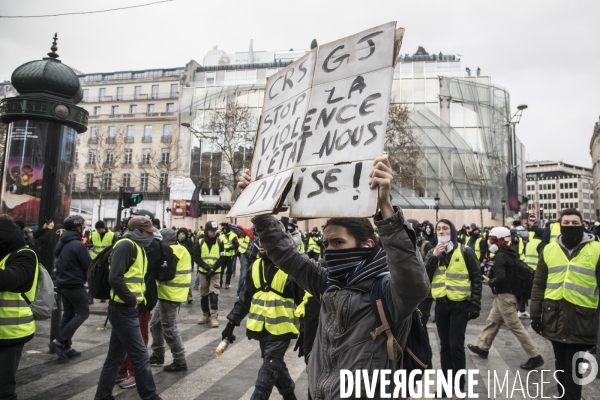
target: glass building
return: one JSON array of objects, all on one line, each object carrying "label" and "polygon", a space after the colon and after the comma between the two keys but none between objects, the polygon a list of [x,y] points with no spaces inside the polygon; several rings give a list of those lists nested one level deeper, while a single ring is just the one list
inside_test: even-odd
[{"label": "glass building", "polygon": [[[394,74],[391,103],[405,103],[410,109],[410,124],[420,152],[419,169],[416,173],[415,185],[411,187],[395,187],[393,202],[407,209],[432,209],[435,205],[434,198],[439,195],[441,209],[490,209],[493,219],[501,210],[501,200],[507,193],[506,177],[509,172],[517,175],[520,201],[524,195],[524,147],[515,134],[511,118],[509,93],[504,89],[492,84],[490,76],[481,76],[479,68],[473,75],[468,68],[463,69],[457,56],[440,55],[400,55]],[[258,124],[267,78],[292,61],[278,59],[276,51],[273,62],[231,65],[197,66],[193,87],[184,88],[183,95],[188,97],[180,102],[191,106],[182,108],[180,119],[199,131],[205,131],[214,110],[223,109],[228,102],[235,101],[250,108]],[[219,174],[222,168],[222,155],[196,137],[192,137],[190,174],[198,173],[206,179],[202,195],[206,200],[227,203],[231,194],[223,193],[219,180]],[[236,153],[239,160],[246,165],[250,164],[253,143],[239,143]]]}]

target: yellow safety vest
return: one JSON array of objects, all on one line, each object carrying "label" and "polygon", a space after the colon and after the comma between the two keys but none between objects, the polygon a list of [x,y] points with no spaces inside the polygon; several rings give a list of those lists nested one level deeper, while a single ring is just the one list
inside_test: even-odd
[{"label": "yellow safety vest", "polygon": [[157,293],[159,299],[175,302],[186,302],[191,282],[191,256],[184,246],[177,244],[171,244],[170,246],[173,250],[174,254],[178,259],[176,274],[173,280],[169,281],[157,281]]},{"label": "yellow safety vest", "polygon": [[[205,263],[210,266],[214,265],[220,257],[219,247],[219,243],[217,239],[209,251],[208,244],[203,240],[201,240],[201,260]],[[200,273],[205,274],[208,272],[202,265],[198,265],[198,269]],[[221,272],[221,267],[214,271],[217,273]]]},{"label": "yellow safety vest", "polygon": [[449,266],[440,265],[439,262],[432,281],[432,294],[433,298],[440,298],[447,296],[449,300],[458,301],[470,300],[471,296],[471,283],[468,271],[462,252],[463,246],[459,245],[453,252],[451,256]]},{"label": "yellow safety vest", "polygon": [[555,242],[557,238],[561,233],[560,227],[560,223],[558,222],[554,222],[550,224],[550,236],[549,243],[551,243]]},{"label": "yellow safety vest", "polygon": [[575,258],[568,260],[559,244],[555,242],[547,244],[544,248],[543,255],[548,268],[546,287],[544,295],[544,299],[559,300],[564,299],[575,305],[588,308],[597,308],[599,291],[596,278],[596,266],[600,257],[600,243],[593,241],[587,243]]},{"label": "yellow safety vest", "polygon": [[[144,279],[147,268],[147,260],[145,250],[133,241],[127,238],[123,238],[116,243],[114,248],[124,242],[127,241],[133,244],[137,251],[136,259],[124,275],[127,288],[130,292],[136,296],[137,301],[142,302],[144,301],[144,295],[146,288]],[[110,295],[115,302],[125,303],[119,296],[115,294],[111,288]],[[109,270],[110,268],[110,257],[109,259]]]},{"label": "yellow safety vest", "polygon": [[519,240],[518,250],[519,248],[519,254],[520,260],[524,261],[525,259],[525,248],[523,240],[519,236],[518,240]]},{"label": "yellow safety vest", "polygon": [[[493,253],[489,251],[488,252],[488,258],[491,260],[495,258],[495,253]],[[488,250],[491,245],[489,237],[487,240],[488,244]]]},{"label": "yellow safety vest", "polygon": [[296,307],[293,299],[285,298],[283,294],[288,275],[279,268],[271,283],[267,284],[264,272],[264,261],[260,259],[254,262],[252,266],[252,278],[254,285],[257,290],[252,299],[246,326],[248,330],[259,332],[264,328],[270,333],[274,335],[283,335],[288,333],[299,334],[299,321],[295,314]]},{"label": "yellow safety vest", "polygon": [[93,245],[91,258],[94,259],[106,248],[113,244],[114,237],[114,232],[110,231],[106,232],[102,239],[99,232],[95,231],[91,233],[91,238]]},{"label": "yellow safety vest", "polygon": [[308,242],[308,252],[320,253],[320,247],[315,239],[311,236],[310,235]]},{"label": "yellow safety vest", "polygon": [[[4,291],[0,293],[0,339],[20,339],[34,334],[36,330],[36,326],[33,314],[31,308],[20,293]],[[36,262],[33,283],[31,289],[23,294],[32,302],[35,298],[39,270],[39,266],[36,255]],[[6,262],[12,253],[3,258],[0,262],[0,270],[6,269]],[[16,252],[20,252],[25,250],[34,252],[27,247],[23,247]]]},{"label": "yellow safety vest", "polygon": [[535,234],[535,232],[534,231],[530,231],[528,232],[529,236],[529,240],[532,240],[534,238]]},{"label": "yellow safety vest", "polygon": [[541,243],[541,239],[537,239],[533,238],[529,242],[526,247],[525,254],[525,261],[532,269],[536,270],[539,258],[539,255],[537,251],[537,246]]},{"label": "yellow safety vest", "polygon": [[482,239],[481,237],[477,239],[474,246],[474,250],[478,261],[480,258],[481,253],[480,244]]},{"label": "yellow safety vest", "polygon": [[250,242],[250,238],[247,236],[246,236],[242,239],[244,240],[239,240],[239,247],[238,249],[240,254],[245,254],[248,248]]},{"label": "yellow safety vest", "polygon": [[226,234],[222,233],[221,234],[221,239],[223,243],[224,247],[224,252],[225,256],[231,257],[235,255],[235,251],[232,247],[233,239],[238,237],[231,231]]}]

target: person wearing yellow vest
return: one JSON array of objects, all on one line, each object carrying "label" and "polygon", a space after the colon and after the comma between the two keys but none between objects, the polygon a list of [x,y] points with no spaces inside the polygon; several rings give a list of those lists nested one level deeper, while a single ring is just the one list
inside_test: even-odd
[{"label": "person wearing yellow vest", "polygon": [[0,398],[7,399],[16,399],[16,375],[24,345],[32,339],[36,330],[36,324],[31,309],[23,297],[22,292],[29,299],[35,298],[38,273],[38,263],[34,252],[28,250],[21,230],[9,217],[2,215],[0,219],[0,363]]},{"label": "person wearing yellow vest", "polygon": [[[435,321],[440,341],[440,353],[441,369],[445,372],[451,370],[454,374],[458,371],[466,368],[466,359],[464,347],[465,334],[468,321],[479,317],[481,302],[481,273],[478,261],[472,249],[457,241],[457,232],[453,223],[446,219],[440,219],[436,225],[436,230],[438,243],[434,249],[427,254],[426,265],[427,274],[431,280],[431,295],[436,300],[435,311]],[[460,386],[461,392],[466,384],[461,377]],[[452,393],[447,396],[452,397]]]},{"label": "person wearing yellow vest", "polygon": [[[545,246],[550,243],[556,242],[557,237],[561,234],[561,224],[559,220],[554,222],[549,222],[544,229],[544,233],[542,237],[542,240],[540,248],[540,254],[543,253]],[[561,212],[566,209],[562,209]]]},{"label": "person wearing yellow vest", "polygon": [[116,240],[115,234],[111,231],[107,231],[104,221],[100,220],[95,223],[96,230],[91,233],[90,239],[90,243],[92,250],[91,258],[94,259],[106,248],[114,244]]},{"label": "person wearing yellow vest", "polygon": [[73,215],[66,218],[62,223],[65,230],[56,246],[54,254],[57,258],[55,265],[55,278],[57,289],[61,295],[63,312],[60,330],[55,339],[48,343],[49,348],[59,356],[60,360],[82,355],[77,351],[71,347],[73,337],[78,328],[86,321],[89,316],[88,294],[85,288],[88,270],[92,260],[85,245],[81,240],[85,219],[79,215]]},{"label": "person wearing yellow vest", "polygon": [[481,232],[480,228],[476,227],[471,230],[471,233],[467,243],[468,247],[472,248],[474,251],[478,261],[482,263],[484,259],[487,259],[487,241],[481,236]]},{"label": "person wearing yellow vest", "polygon": [[237,235],[233,231],[229,223],[222,223],[222,232],[220,236],[220,239],[223,244],[224,250],[220,256],[225,258],[223,260],[224,263],[220,273],[220,282],[218,288],[223,287],[223,275],[225,274],[226,278],[225,285],[225,289],[229,289],[231,285],[231,278],[235,268],[236,255],[239,247],[239,243]]},{"label": "person wearing yellow vest", "polygon": [[112,250],[109,260],[109,281],[111,288],[111,297],[108,308],[108,318],[112,326],[108,352],[106,359],[103,365],[94,400],[112,399],[112,393],[120,366],[127,354],[130,358],[135,372],[136,387],[140,398],[154,400],[161,399],[156,392],[156,388],[151,369],[148,353],[141,334],[139,322],[139,306],[145,303],[144,291],[146,291],[144,278],[148,267],[148,260],[145,250],[152,242],[154,234],[157,230],[152,225],[152,220],[144,216],[132,216],[129,221],[123,238],[117,242]]},{"label": "person wearing yellow vest", "polygon": [[176,319],[180,304],[186,301],[191,282],[192,262],[190,252],[182,245],[177,243],[178,237],[173,229],[164,229],[160,231],[163,238],[162,243],[171,247],[177,262],[177,267],[174,279],[167,281],[157,281],[158,300],[157,305],[153,312],[150,322],[150,330],[153,339],[152,348],[153,353],[150,358],[152,364],[153,358],[164,359],[165,353],[165,340],[173,356],[173,364],[163,366],[163,371],[170,372],[187,371],[185,352]]},{"label": "person wearing yellow vest", "polygon": [[296,306],[303,301],[304,292],[294,281],[291,277],[280,269],[267,257],[264,249],[260,246],[259,251],[260,258],[253,263],[251,269],[247,275],[245,289],[236,302],[233,309],[227,317],[229,321],[221,336],[231,342],[235,339],[233,332],[235,326],[239,326],[242,320],[247,316],[246,328],[247,338],[259,341],[263,363],[259,370],[254,392],[251,398],[256,400],[269,398],[274,386],[278,389],[284,400],[295,400],[295,384],[289,373],[284,358],[291,340],[298,337],[300,327],[298,317],[295,316]]},{"label": "person wearing yellow vest", "polygon": [[[544,229],[535,227],[535,224],[532,231],[529,231],[529,234],[533,234],[530,238],[525,248],[524,255],[524,260],[527,265],[535,271],[536,270],[539,257],[542,238]],[[527,299],[523,298],[524,299],[519,299],[518,311],[518,317],[522,319],[530,318],[530,314],[526,311],[527,305]]]},{"label": "person wearing yellow vest", "polygon": [[224,261],[224,257],[220,255],[224,253],[224,245],[217,236],[218,224],[214,221],[207,221],[205,228],[205,237],[200,240],[196,253],[196,258],[198,266],[198,273],[200,284],[201,308],[204,316],[198,321],[198,324],[205,324],[210,321],[211,327],[215,328],[219,326],[218,319],[218,297],[220,293],[217,286]]},{"label": "person wearing yellow vest", "polygon": [[308,238],[306,251],[308,256],[315,261],[318,261],[320,257],[321,247],[322,240],[317,227],[314,227],[310,233],[308,234]]},{"label": "person wearing yellow vest", "polygon": [[572,378],[575,372],[580,379],[579,370],[580,357],[576,362],[575,353],[587,351],[597,343],[600,266],[600,243],[594,240],[594,235],[584,232],[581,213],[574,209],[566,209],[561,212],[560,233],[555,241],[546,245],[539,258],[532,289],[531,306],[532,329],[550,341],[554,350],[558,397],[569,399],[580,399],[582,392],[582,386]]}]

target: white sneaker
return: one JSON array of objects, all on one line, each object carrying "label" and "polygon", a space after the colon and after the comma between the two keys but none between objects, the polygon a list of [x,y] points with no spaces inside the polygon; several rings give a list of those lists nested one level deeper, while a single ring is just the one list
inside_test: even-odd
[{"label": "white sneaker", "polygon": [[518,312],[518,318],[523,319],[528,319],[530,318],[530,314],[526,311],[524,312]]}]

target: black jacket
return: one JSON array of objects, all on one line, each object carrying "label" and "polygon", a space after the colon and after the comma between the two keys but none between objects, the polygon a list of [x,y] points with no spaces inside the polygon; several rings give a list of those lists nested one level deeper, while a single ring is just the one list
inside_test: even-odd
[{"label": "black jacket", "polygon": [[55,255],[58,259],[56,263],[56,284],[59,289],[78,289],[83,288],[87,281],[87,273],[91,262],[91,258],[85,244],[81,241],[82,235],[76,231],[65,231],[62,235],[55,249]]},{"label": "black jacket", "polygon": [[512,293],[512,283],[513,281],[515,264],[519,258],[517,251],[512,247],[509,246],[505,247],[504,246],[499,248],[494,259],[494,265],[492,269],[492,276],[490,280],[489,285],[494,294]]},{"label": "black jacket", "polygon": [[[30,251],[23,251],[17,254],[17,250],[25,246],[25,241],[21,229],[8,219],[0,218],[0,260],[10,254],[5,264],[5,268],[0,271],[0,292],[10,292],[23,293],[31,289],[35,274],[36,259],[34,254]],[[33,335],[17,339],[0,339],[0,346],[6,346],[29,342]]]},{"label": "black jacket", "polygon": [[[239,297],[232,310],[227,317],[235,326],[239,326],[241,322],[249,312],[253,297],[257,291],[252,276],[252,266],[250,266],[246,275],[245,290],[241,291]],[[291,333],[280,335],[274,335],[268,332],[264,326],[261,332],[252,331],[247,329],[247,337],[250,339],[279,341],[293,339],[298,335]],[[283,293],[284,297],[293,299],[296,305],[301,303],[305,292],[296,284],[292,278],[288,276],[288,278],[285,284]],[[272,282],[275,275],[279,270],[269,258],[264,258],[264,264],[265,278],[266,282]]]}]

